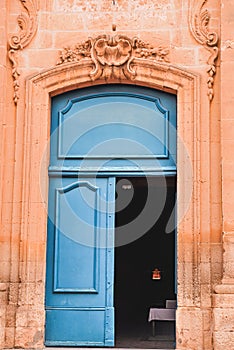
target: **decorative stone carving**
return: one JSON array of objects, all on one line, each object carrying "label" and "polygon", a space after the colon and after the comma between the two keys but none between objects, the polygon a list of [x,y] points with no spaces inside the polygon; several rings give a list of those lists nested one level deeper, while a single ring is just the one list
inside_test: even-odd
[{"label": "decorative stone carving", "polygon": [[134,78],[137,72],[132,69],[131,64],[134,59],[147,59],[159,61],[169,62],[168,56],[169,52],[169,49],[161,46],[155,48],[149,44],[137,38],[131,39],[123,35],[110,36],[106,35],[101,35],[94,39],[90,38],[86,41],[73,47],[74,48],[68,47],[64,48],[60,53],[59,61],[57,63],[58,65],[69,62],[78,62],[84,59],[91,59],[94,65],[94,69],[90,74],[90,76],[94,81],[102,76],[106,78],[111,77],[118,77],[122,72],[126,78]]},{"label": "decorative stone carving", "polygon": [[210,14],[207,9],[204,9],[204,6],[207,2],[207,0],[192,0],[192,6],[190,3],[190,19],[189,23],[191,32],[198,43],[202,45],[211,53],[208,59],[208,70],[207,68],[208,78],[207,82],[208,88],[208,96],[210,101],[212,101],[214,94],[213,87],[214,83],[214,79],[216,72],[216,61],[218,57],[219,52],[218,43],[219,38],[217,33],[209,31]]},{"label": "decorative stone carving", "polygon": [[36,32],[37,28],[37,24],[36,7],[33,0],[20,0],[21,4],[23,5],[26,10],[26,12],[21,13],[18,17],[17,21],[20,29],[18,33],[11,35],[8,42],[9,46],[8,56],[11,62],[12,66],[12,72],[14,91],[14,96],[13,98],[16,105],[19,98],[19,78],[20,74],[18,68],[17,54],[18,50],[25,48],[29,44]]}]

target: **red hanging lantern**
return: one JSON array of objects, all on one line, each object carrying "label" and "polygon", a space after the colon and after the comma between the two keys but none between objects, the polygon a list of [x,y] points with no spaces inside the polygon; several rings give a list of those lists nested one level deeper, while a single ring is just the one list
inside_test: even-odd
[{"label": "red hanging lantern", "polygon": [[161,271],[157,268],[155,268],[152,272],[152,279],[155,280],[160,280],[161,278]]}]

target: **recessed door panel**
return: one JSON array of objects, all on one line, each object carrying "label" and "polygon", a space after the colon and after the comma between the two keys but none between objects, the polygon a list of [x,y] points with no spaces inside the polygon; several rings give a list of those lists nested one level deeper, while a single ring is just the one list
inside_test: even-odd
[{"label": "recessed door panel", "polygon": [[59,144],[58,151],[58,157],[67,159],[84,158],[168,158],[169,145],[168,128],[169,111],[162,106],[158,98],[141,98],[128,94],[124,96],[119,94],[113,95],[107,94],[93,97],[91,106],[89,97],[72,99],[62,110],[59,110],[58,135]]},{"label": "recessed door panel", "polygon": [[99,188],[95,186],[91,185],[89,181],[77,181],[64,188],[56,189],[55,245],[54,252],[54,291],[62,291],[66,292],[70,291],[85,292],[97,292],[99,269],[100,250],[98,249],[99,223],[100,210],[99,205],[98,192]]}]

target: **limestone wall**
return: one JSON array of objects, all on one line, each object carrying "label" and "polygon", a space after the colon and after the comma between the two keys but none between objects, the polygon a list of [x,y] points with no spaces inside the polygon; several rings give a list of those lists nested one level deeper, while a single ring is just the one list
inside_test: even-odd
[{"label": "limestone wall", "polygon": [[[44,336],[44,304],[46,225],[46,206],[48,154],[43,158],[45,146],[49,138],[49,99],[51,95],[83,86],[115,82],[139,84],[178,93],[178,136],[187,148],[193,172],[191,178],[186,171],[186,163],[179,145],[178,176],[179,214],[187,204],[186,187],[192,190],[188,209],[179,224],[178,235],[178,299],[177,322],[177,349],[214,350],[234,347],[233,328],[234,306],[233,244],[234,224],[233,214],[234,194],[233,172],[234,162],[232,149],[234,122],[232,107],[233,99],[234,40],[233,35],[234,5],[228,0],[69,0],[1,0],[0,39],[0,67],[1,81],[0,108],[1,112],[0,137],[1,141],[0,186],[1,199],[0,266],[0,348],[42,348]],[[94,64],[84,43],[90,37],[95,40],[100,35],[123,35],[131,41],[136,36],[139,40],[139,51],[135,50],[132,65],[136,70],[136,76],[126,73],[124,64],[109,70],[111,58],[107,56],[104,66],[99,64],[96,77],[89,76]]]}]

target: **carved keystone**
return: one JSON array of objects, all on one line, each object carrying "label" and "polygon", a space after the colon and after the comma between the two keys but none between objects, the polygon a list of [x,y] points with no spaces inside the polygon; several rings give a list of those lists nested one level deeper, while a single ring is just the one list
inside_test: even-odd
[{"label": "carved keystone", "polygon": [[130,38],[124,35],[109,36],[107,35],[102,35],[95,38],[90,38],[86,41],[84,43],[78,44],[72,48],[68,47],[64,48],[60,53],[59,60],[56,64],[61,64],[71,62],[78,62],[84,59],[91,59],[94,65],[94,68],[90,74],[91,79],[95,80],[101,77],[107,78],[112,77],[117,77],[122,73],[127,78],[133,79],[136,73],[132,68],[131,65],[134,59],[148,59],[156,61],[160,61],[169,62],[168,56],[169,52],[169,48],[167,48],[160,46],[156,48],[145,42],[137,38],[130,39]]}]

